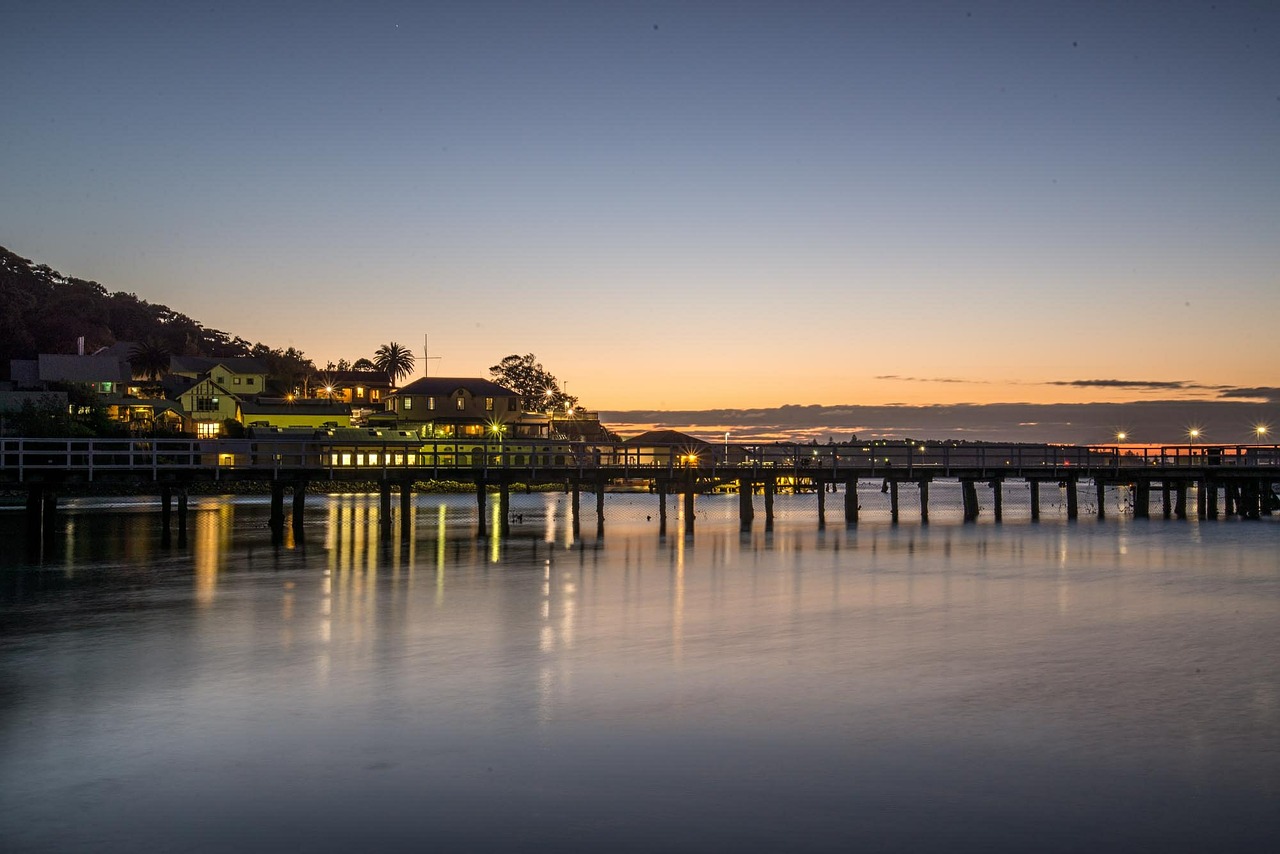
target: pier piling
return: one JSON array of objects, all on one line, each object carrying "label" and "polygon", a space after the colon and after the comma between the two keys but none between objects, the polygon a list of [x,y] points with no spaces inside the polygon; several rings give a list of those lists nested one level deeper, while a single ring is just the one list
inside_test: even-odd
[{"label": "pier piling", "polygon": [[845,485],[845,498],[844,503],[846,524],[855,525],[858,523],[858,500],[857,491],[858,477],[847,477]]}]

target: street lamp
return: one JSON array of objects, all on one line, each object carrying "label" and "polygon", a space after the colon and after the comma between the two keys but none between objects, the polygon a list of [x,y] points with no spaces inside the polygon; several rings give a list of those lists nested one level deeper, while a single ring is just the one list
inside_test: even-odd
[{"label": "street lamp", "polygon": [[1116,434],[1116,440],[1119,442],[1124,442],[1127,438],[1127,433],[1124,431],[1118,431]]},{"label": "street lamp", "polygon": [[1259,443],[1264,442],[1268,432],[1268,426],[1264,424],[1255,425],[1255,431],[1256,439]]}]

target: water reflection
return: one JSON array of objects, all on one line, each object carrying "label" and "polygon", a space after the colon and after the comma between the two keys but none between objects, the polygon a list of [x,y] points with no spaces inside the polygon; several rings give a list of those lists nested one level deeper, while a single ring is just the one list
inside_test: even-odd
[{"label": "water reflection", "polygon": [[512,496],[512,537],[477,536],[474,496],[417,496],[407,534],[380,541],[376,495],[316,499],[303,526],[306,548],[273,547],[263,502],[198,500],[189,548],[161,548],[155,508],[85,506],[67,514],[54,561],[39,566],[4,557],[0,705],[0,835],[15,849],[159,850],[288,847],[351,849],[376,828],[383,847],[574,848],[601,850],[1157,850],[1260,849],[1280,831],[1280,663],[1280,579],[1275,561],[1280,525],[1115,519],[1068,524],[876,524],[816,530],[810,496],[779,496],[775,530],[739,530],[734,497],[700,496],[696,535],[684,536],[681,506],[659,537],[652,496],[610,496],[607,538],[573,538],[565,494]]}]

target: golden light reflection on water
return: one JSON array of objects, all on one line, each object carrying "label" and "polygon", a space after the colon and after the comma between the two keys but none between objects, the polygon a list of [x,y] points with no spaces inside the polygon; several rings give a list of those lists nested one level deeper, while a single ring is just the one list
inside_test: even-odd
[{"label": "golden light reflection on water", "polygon": [[213,604],[216,598],[219,570],[225,559],[225,553],[231,548],[236,506],[231,501],[220,501],[212,505],[202,505],[195,513],[195,534],[192,550],[194,564],[193,571],[196,605],[206,607]]},{"label": "golden light reflection on water", "polygon": [[437,605],[442,605],[444,601],[447,530],[447,506],[442,502],[437,508],[436,543],[436,592],[435,601]]},{"label": "golden light reflection on water", "polygon": [[502,554],[502,524],[503,520],[500,502],[496,501],[489,501],[489,557],[490,563],[496,564],[500,562]]}]

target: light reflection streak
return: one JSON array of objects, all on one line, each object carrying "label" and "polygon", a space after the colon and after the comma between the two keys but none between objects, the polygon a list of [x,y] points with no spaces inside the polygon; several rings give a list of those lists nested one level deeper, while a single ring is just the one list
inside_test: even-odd
[{"label": "light reflection streak", "polygon": [[[672,659],[678,663],[683,662],[683,630],[685,587],[685,563],[686,535],[680,534],[675,539],[672,599]],[[679,502],[681,508],[677,514],[677,530],[683,531],[683,502]]]},{"label": "light reflection streak", "polygon": [[436,543],[436,591],[435,602],[437,606],[443,604],[444,599],[445,577],[446,542],[447,527],[446,522],[447,507],[442,502],[437,508]]},{"label": "light reflection streak", "polygon": [[545,514],[544,542],[554,544],[556,540],[556,528],[558,517],[558,502],[555,496],[549,493],[544,493],[543,498]]},{"label": "light reflection streak", "polygon": [[196,531],[193,550],[195,594],[196,605],[206,608],[213,603],[216,597],[219,569],[225,550],[229,548],[231,533],[234,523],[234,505],[228,501],[224,501],[207,510],[203,510],[196,515]]},{"label": "light reflection streak", "polygon": [[75,566],[76,562],[75,545],[75,537],[76,527],[74,517],[68,516],[65,527],[64,546],[65,557],[64,574],[65,578],[71,578],[75,576]]},{"label": "light reflection streak", "polygon": [[501,558],[502,536],[502,509],[498,500],[490,501],[490,522],[489,526],[490,540],[489,559],[491,563],[497,564]]}]

